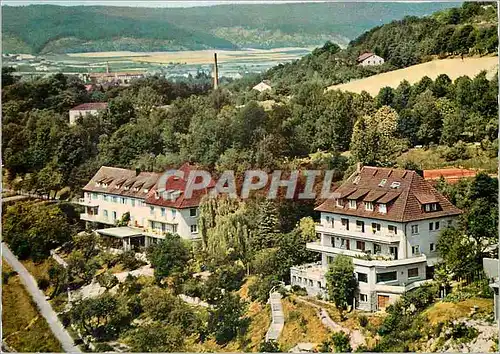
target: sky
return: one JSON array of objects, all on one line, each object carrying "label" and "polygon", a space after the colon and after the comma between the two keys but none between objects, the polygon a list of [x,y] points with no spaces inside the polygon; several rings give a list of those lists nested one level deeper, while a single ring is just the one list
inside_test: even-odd
[{"label": "sky", "polygon": [[[67,6],[94,5],[117,6],[146,7],[184,7],[207,6],[226,4],[247,4],[284,3],[327,2],[323,0],[186,0],[182,1],[178,0],[166,0],[160,1],[156,0],[137,0],[135,1],[127,0],[47,0],[0,0],[2,5],[19,6],[23,6],[33,4],[47,4]],[[441,2],[452,2],[457,0],[437,0]],[[397,0],[393,2],[405,2],[405,1]],[[424,2],[422,1],[413,1],[407,1],[408,2]],[[354,0],[348,0],[346,1],[357,2]],[[388,1],[386,0],[374,0],[377,1]],[[359,0],[362,1],[370,1],[368,0]]]},{"label": "sky", "polygon": [[2,5],[21,6],[33,4],[47,4],[67,6],[94,5],[119,6],[146,7],[184,7],[205,6],[209,6],[225,4],[244,3],[290,3],[313,2],[325,2],[320,0],[239,0],[199,0],[177,1],[162,1],[140,0],[133,1],[121,0],[68,0],[64,1],[60,0],[2,0]]}]

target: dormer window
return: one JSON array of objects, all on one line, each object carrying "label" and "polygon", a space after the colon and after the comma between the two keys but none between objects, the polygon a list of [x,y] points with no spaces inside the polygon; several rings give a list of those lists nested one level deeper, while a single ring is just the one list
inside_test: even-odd
[{"label": "dormer window", "polygon": [[382,179],[379,184],[378,186],[380,187],[384,187],[387,181],[387,179]]},{"label": "dormer window", "polygon": [[160,199],[160,195],[159,195],[158,191],[155,191],[155,199],[158,199],[156,200]]},{"label": "dormer window", "polygon": [[386,214],[387,212],[387,208],[386,204],[379,204],[379,212],[383,214]]},{"label": "dormer window", "polygon": [[354,180],[353,179],[353,184],[358,184],[360,180],[360,175],[356,176]]},{"label": "dormer window", "polygon": [[126,187],[125,185],[124,190],[129,190],[130,189],[127,185]]},{"label": "dormer window", "polygon": [[137,191],[138,193],[139,189],[138,187],[134,187],[133,189],[136,193]]},{"label": "dormer window", "polygon": [[101,187],[101,183],[97,182],[96,183],[96,187]]},{"label": "dormer window", "polygon": [[356,205],[357,206],[356,200],[349,200],[349,208],[352,209],[356,209]]},{"label": "dormer window", "polygon": [[368,211],[373,211],[374,209],[373,203],[371,202],[367,202],[363,203],[365,204],[365,210]]},{"label": "dormer window", "polygon": [[102,186],[102,187],[107,188],[108,186],[108,184],[107,183],[103,183]]},{"label": "dormer window", "polygon": [[144,191],[144,193],[148,193],[149,191],[149,189],[145,188]]},{"label": "dormer window", "polygon": [[399,182],[392,182],[390,186],[390,188],[396,189],[400,187],[401,183]]},{"label": "dormer window", "polygon": [[424,207],[425,211],[428,212],[436,211],[437,209],[437,203],[432,203],[428,204],[425,204]]},{"label": "dormer window", "polygon": [[343,206],[342,199],[336,199],[336,206],[340,208],[344,207]]}]

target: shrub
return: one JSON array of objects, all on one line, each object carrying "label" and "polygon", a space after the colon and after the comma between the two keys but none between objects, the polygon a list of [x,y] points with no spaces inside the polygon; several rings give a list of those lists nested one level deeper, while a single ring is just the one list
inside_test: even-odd
[{"label": "shrub", "polygon": [[146,263],[142,261],[137,259],[135,256],[135,252],[131,250],[124,252],[119,255],[119,262],[123,265],[125,269],[132,270],[136,269],[146,264]]},{"label": "shrub", "polygon": [[280,347],[278,343],[274,341],[265,342],[267,341],[265,341],[260,344],[259,349],[258,351],[262,353],[277,353],[281,352]]},{"label": "shrub", "polygon": [[360,326],[364,328],[368,325],[368,318],[364,315],[360,315],[358,318]]},{"label": "shrub", "polygon": [[467,145],[463,142],[459,140],[453,147],[445,149],[442,154],[442,157],[447,161],[465,160],[470,158],[470,156],[467,149]]},{"label": "shrub", "polygon": [[252,301],[258,301],[262,303],[266,303],[269,297],[269,293],[272,289],[274,287],[280,284],[276,277],[269,276],[264,278],[260,278],[251,284],[248,289],[248,294]]},{"label": "shrub", "polygon": [[294,294],[301,296],[307,296],[307,290],[304,288],[298,285],[293,285],[291,289]]},{"label": "shrub", "polygon": [[46,278],[42,278],[37,281],[37,283],[39,288],[43,291],[47,290],[50,285],[50,281]]},{"label": "shrub", "polygon": [[95,351],[98,352],[114,352],[115,350],[112,346],[107,343],[103,343],[101,342],[95,344]]}]

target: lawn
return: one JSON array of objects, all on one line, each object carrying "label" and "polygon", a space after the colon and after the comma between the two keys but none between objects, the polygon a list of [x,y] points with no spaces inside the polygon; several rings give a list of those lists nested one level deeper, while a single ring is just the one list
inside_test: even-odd
[{"label": "lawn", "polygon": [[336,89],[358,93],[365,91],[373,96],[377,95],[382,87],[390,87],[395,88],[399,85],[401,81],[406,80],[411,84],[416,83],[426,76],[434,80],[439,74],[446,74],[453,80],[463,75],[471,77],[475,76],[484,70],[488,72],[488,77],[491,78],[498,68],[498,57],[469,58],[462,60],[458,58],[451,59],[435,60],[421,64],[411,66],[406,68],[383,73],[366,78],[328,87],[328,90]]},{"label": "lawn", "polygon": [[[17,352],[63,352],[62,347],[51,331],[45,319],[40,315],[36,306],[20,281],[19,276],[13,275],[3,284],[2,291],[2,304],[3,310],[2,317],[3,339],[11,348]],[[11,272],[12,270],[4,260],[2,272]]]},{"label": "lawn", "polygon": [[282,300],[285,319],[285,324],[282,332],[278,340],[282,350],[287,351],[297,345],[298,343],[307,342],[320,344],[321,343],[330,337],[330,333],[321,322],[317,315],[317,309],[300,302],[296,302],[291,298],[287,298]]}]

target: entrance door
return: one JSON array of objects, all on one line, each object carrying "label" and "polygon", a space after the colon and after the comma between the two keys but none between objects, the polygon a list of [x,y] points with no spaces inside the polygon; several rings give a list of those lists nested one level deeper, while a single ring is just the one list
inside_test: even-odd
[{"label": "entrance door", "polygon": [[350,250],[350,241],[348,240],[346,240],[346,249],[349,250]]},{"label": "entrance door", "polygon": [[386,308],[389,303],[389,296],[385,295],[378,295],[378,309],[381,310]]}]

